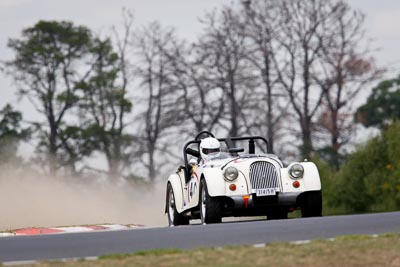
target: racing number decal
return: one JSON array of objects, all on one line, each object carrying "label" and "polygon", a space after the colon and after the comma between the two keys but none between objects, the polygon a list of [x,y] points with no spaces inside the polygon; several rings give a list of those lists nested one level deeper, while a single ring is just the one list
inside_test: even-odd
[{"label": "racing number decal", "polygon": [[190,180],[188,188],[188,203],[190,203],[195,195],[198,188],[198,183],[197,185],[198,178],[196,173],[193,173],[192,179]]},{"label": "racing number decal", "polygon": [[191,182],[190,187],[190,193],[189,191],[190,200],[192,199],[196,191],[197,187],[197,183],[195,182]]}]

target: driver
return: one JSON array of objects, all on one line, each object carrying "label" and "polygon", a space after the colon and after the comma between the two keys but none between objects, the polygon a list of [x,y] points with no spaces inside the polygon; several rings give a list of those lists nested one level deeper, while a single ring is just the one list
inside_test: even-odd
[{"label": "driver", "polygon": [[211,157],[214,157],[219,155],[220,153],[220,142],[215,138],[211,137],[207,137],[207,138],[202,139],[200,143],[200,153],[202,160],[206,161],[207,160]]}]

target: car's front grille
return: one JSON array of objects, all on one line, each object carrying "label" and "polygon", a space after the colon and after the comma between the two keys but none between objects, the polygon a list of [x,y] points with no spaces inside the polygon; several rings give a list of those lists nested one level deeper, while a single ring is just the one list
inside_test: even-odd
[{"label": "car's front grille", "polygon": [[253,163],[250,165],[250,173],[249,173],[251,185],[253,190],[257,189],[272,188],[281,189],[280,185],[277,172],[275,166],[272,164],[268,162],[262,161],[258,161]]}]

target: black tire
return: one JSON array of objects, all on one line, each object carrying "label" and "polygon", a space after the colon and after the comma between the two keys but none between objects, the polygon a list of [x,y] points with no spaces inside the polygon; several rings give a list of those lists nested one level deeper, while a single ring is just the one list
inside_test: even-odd
[{"label": "black tire", "polygon": [[221,201],[217,198],[209,196],[207,186],[205,179],[202,179],[200,185],[200,198],[199,200],[200,216],[202,224],[204,224],[221,223],[222,219],[222,205]]},{"label": "black tire", "polygon": [[288,209],[284,208],[280,208],[278,209],[274,209],[267,212],[267,220],[276,220],[287,219],[288,217]]},{"label": "black tire", "polygon": [[178,212],[175,205],[175,199],[173,190],[171,184],[168,183],[167,188],[167,210],[169,226],[172,227],[172,226],[187,225],[189,224],[189,218],[186,217],[179,213]]},{"label": "black tire", "polygon": [[322,196],[321,191],[315,191],[311,192],[307,192],[303,197],[301,201],[301,207],[300,205],[302,217],[321,217],[322,215]]}]

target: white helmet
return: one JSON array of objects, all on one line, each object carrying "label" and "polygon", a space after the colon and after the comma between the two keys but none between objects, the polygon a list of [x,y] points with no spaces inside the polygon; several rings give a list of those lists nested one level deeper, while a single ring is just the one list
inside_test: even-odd
[{"label": "white helmet", "polygon": [[211,137],[207,137],[207,138],[202,139],[200,143],[200,151],[201,157],[203,160],[207,160],[209,157],[214,156],[218,156],[220,153],[220,142],[215,138]]}]

